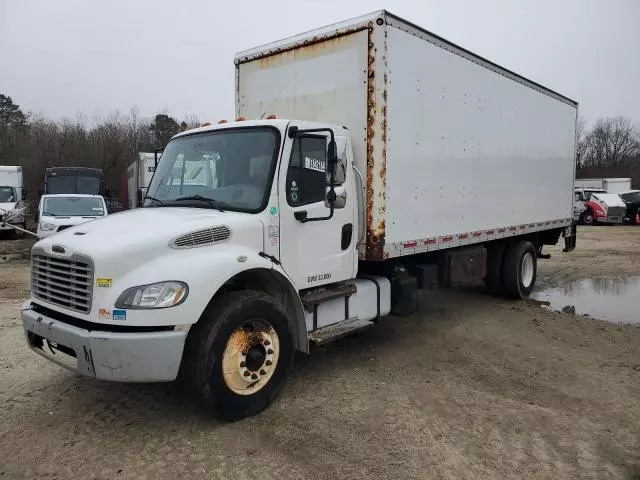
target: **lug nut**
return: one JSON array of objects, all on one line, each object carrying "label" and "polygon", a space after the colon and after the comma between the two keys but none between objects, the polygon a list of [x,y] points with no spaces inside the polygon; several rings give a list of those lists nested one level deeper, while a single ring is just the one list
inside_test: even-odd
[{"label": "lug nut", "polygon": [[266,371],[263,369],[261,369],[259,373],[261,374],[259,375],[266,375]]},{"label": "lug nut", "polygon": [[240,368],[245,368],[246,364],[244,361],[240,363]]},{"label": "lug nut", "polygon": [[269,346],[270,345],[270,341],[269,340],[265,340],[264,343],[265,346]]},{"label": "lug nut", "polygon": [[264,363],[268,366],[271,366],[272,365],[272,361],[270,360],[268,360]]},{"label": "lug nut", "polygon": [[251,376],[252,379],[254,380],[258,379],[258,375],[254,373]]},{"label": "lug nut", "polygon": [[245,371],[244,374],[245,377],[247,377],[251,375],[249,371]]},{"label": "lug nut", "polygon": [[272,349],[268,349],[267,351],[267,355],[268,354],[270,355],[274,353]]}]

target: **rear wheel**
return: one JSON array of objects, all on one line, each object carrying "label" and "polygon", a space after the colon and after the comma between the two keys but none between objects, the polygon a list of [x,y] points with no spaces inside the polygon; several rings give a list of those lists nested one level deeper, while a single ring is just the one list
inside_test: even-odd
[{"label": "rear wheel", "polygon": [[294,347],[286,316],[272,297],[260,292],[242,291],[225,294],[212,303],[196,326],[191,330],[185,349],[182,375],[189,389],[219,418],[225,420],[237,420],[257,414],[266,408],[275,398],[283,386],[293,358]]},{"label": "rear wheel", "polygon": [[534,287],[537,273],[537,264],[536,251],[532,243],[527,241],[521,241],[513,243],[509,246],[506,252],[502,272],[502,279],[505,296],[509,298],[518,299],[526,297],[530,294]]}]

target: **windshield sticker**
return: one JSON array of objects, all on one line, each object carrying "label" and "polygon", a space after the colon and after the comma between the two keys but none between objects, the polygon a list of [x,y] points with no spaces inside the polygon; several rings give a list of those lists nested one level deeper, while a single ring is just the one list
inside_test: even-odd
[{"label": "windshield sticker", "polygon": [[112,279],[110,278],[97,278],[96,281],[96,287],[101,288],[111,288],[112,286]]},{"label": "windshield sticker", "polygon": [[100,319],[109,320],[111,319],[111,314],[108,309],[100,308],[99,311],[99,317]]},{"label": "windshield sticker", "polygon": [[307,169],[316,171],[324,173],[326,170],[326,161],[320,159],[316,159],[311,157],[304,157],[304,168]]},{"label": "windshield sticker", "polygon": [[126,310],[120,309],[114,309],[112,312],[112,316],[113,320],[126,320]]},{"label": "windshield sticker", "polygon": [[292,181],[292,182],[289,189],[290,191],[290,200],[294,203],[298,202],[299,199],[297,182],[296,181]]}]

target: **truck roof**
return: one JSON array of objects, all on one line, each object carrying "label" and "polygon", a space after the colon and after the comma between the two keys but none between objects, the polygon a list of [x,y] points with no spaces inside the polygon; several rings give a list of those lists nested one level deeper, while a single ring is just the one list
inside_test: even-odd
[{"label": "truck roof", "polygon": [[482,57],[400,17],[386,10],[379,10],[374,12],[320,28],[240,52],[235,55],[234,61],[236,65],[288,51],[303,46],[307,46],[333,38],[364,30],[368,27],[371,22],[375,22],[379,25],[385,23],[400,29],[438,45],[489,69],[520,83],[573,106],[578,106],[577,102],[553,90]]},{"label": "truck roof", "polygon": [[86,167],[51,167],[46,169],[45,174],[47,176],[54,174],[59,175],[72,175],[80,173],[87,175],[102,176],[102,171],[101,169]]}]

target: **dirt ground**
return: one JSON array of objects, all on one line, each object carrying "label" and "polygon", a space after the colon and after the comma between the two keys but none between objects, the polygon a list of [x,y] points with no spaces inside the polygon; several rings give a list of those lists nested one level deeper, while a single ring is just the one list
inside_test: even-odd
[{"label": "dirt ground", "polygon": [[[640,479],[640,325],[620,325],[543,310],[534,304],[496,299],[474,290],[440,292],[423,295],[421,313],[408,318],[387,318],[363,333],[313,350],[312,356],[298,356],[292,376],[277,401],[260,416],[232,424],[217,423],[171,385],[139,385],[103,383],[79,377],[53,365],[27,349],[19,318],[19,304],[28,297],[28,263],[16,259],[0,266],[0,479],[241,479],[398,478],[595,479]],[[552,285],[596,275],[640,275],[640,226],[579,228],[578,249],[573,254],[563,254],[560,247],[549,248],[552,258],[540,262],[539,284]]]}]

